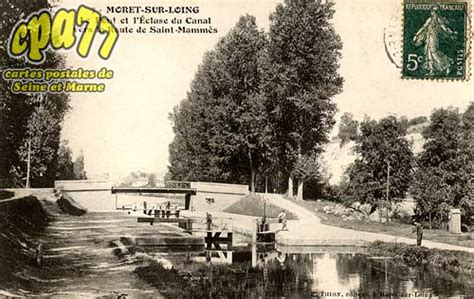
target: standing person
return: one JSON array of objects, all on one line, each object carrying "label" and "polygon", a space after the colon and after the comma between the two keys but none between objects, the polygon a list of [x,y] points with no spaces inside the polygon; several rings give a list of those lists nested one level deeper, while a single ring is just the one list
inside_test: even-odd
[{"label": "standing person", "polygon": [[280,214],[278,216],[279,222],[282,223],[282,229],[283,231],[287,231],[288,230],[287,227],[287,223],[286,214],[284,210],[281,210]]},{"label": "standing person", "polygon": [[413,228],[412,232],[416,232],[417,238],[417,246],[421,246],[422,241],[423,231],[422,225],[418,222],[415,221],[414,223],[415,227]]}]

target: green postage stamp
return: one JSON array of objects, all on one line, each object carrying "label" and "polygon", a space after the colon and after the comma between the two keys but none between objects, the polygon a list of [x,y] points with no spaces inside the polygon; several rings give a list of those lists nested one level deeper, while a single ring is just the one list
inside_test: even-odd
[{"label": "green postage stamp", "polygon": [[403,35],[403,59],[402,74],[403,78],[426,79],[467,80],[469,75],[470,26],[469,28],[470,5],[469,0],[431,0],[404,0]]}]

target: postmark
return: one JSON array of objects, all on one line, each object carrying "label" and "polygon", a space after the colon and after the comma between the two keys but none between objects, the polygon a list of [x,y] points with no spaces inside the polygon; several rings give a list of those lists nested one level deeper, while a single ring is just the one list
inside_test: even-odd
[{"label": "postmark", "polygon": [[403,10],[403,49],[402,78],[421,79],[464,80],[469,79],[469,59],[470,31],[469,26],[470,0],[437,0],[433,1],[425,0],[405,0]]}]

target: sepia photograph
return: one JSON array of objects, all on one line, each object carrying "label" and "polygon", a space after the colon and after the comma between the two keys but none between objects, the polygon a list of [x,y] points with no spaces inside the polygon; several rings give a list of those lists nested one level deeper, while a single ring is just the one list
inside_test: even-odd
[{"label": "sepia photograph", "polygon": [[0,298],[387,298],[474,298],[474,85],[472,77],[472,0],[226,0],[0,0]]}]

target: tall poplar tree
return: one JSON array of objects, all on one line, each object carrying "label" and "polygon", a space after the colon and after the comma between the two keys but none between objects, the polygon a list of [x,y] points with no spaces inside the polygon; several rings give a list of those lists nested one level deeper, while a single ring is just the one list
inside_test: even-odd
[{"label": "tall poplar tree", "polygon": [[[298,0],[285,0],[283,4],[278,5],[275,12],[270,16],[270,23],[267,46],[263,55],[261,65],[263,74],[262,89],[266,97],[266,107],[271,125],[277,141],[278,158],[280,169],[288,176],[289,186],[289,196],[293,195],[292,180],[298,160],[310,156],[316,155],[322,151],[321,146],[328,141],[328,135],[334,124],[334,115],[336,111],[336,105],[331,99],[342,90],[343,79],[338,73],[342,44],[331,22],[334,12],[332,1]],[[303,190],[303,180],[299,179],[299,190]]]}]

